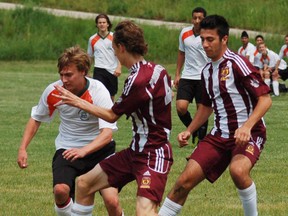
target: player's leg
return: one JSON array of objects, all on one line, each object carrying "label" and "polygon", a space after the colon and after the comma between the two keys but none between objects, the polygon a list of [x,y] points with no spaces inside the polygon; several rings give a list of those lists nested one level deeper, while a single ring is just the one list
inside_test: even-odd
[{"label": "player's leg", "polygon": [[92,170],[85,174],[80,176],[76,179],[76,200],[74,206],[73,204],[72,212],[71,216],[88,216],[92,215],[92,213],[94,205],[94,200],[95,192],[100,191],[98,190],[103,189],[109,187],[108,178],[106,174],[102,169],[98,163]]},{"label": "player's leg", "polygon": [[77,175],[77,173],[73,167],[70,162],[63,158],[62,153],[65,149],[61,149],[57,151],[56,151],[54,156],[53,159],[52,170],[53,168],[53,190],[55,202],[55,206],[54,206],[56,214],[59,216],[70,216],[73,203],[74,195],[74,181]]},{"label": "player's leg", "polygon": [[206,178],[199,164],[194,160],[190,159],[187,164],[184,170],[178,178],[172,189],[169,193],[162,206],[159,212],[159,216],[174,215],[175,215],[179,214],[185,202],[190,191],[197,185]]},{"label": "player's leg", "polygon": [[103,189],[100,191],[104,202],[109,216],[121,216],[123,212],[119,202],[118,191],[118,189],[113,187],[108,187],[110,188]]},{"label": "player's leg", "polygon": [[159,203],[157,203],[145,197],[139,196],[137,196],[136,207],[136,215],[139,216],[145,216],[147,215],[152,216],[156,216],[158,215],[157,210],[157,206],[158,208]]},{"label": "player's leg", "polygon": [[273,91],[275,96],[279,96],[279,84],[278,80],[279,78],[279,74],[274,71],[273,71],[271,75],[272,81]]},{"label": "player's leg", "polygon": [[230,169],[230,174],[235,185],[237,187],[239,196],[242,202],[242,203],[244,210],[244,215],[247,216],[256,216],[258,215],[257,208],[257,194],[255,185],[251,177],[250,176],[250,171],[252,168],[252,164],[248,157],[238,154],[233,157],[230,166],[229,171]]}]

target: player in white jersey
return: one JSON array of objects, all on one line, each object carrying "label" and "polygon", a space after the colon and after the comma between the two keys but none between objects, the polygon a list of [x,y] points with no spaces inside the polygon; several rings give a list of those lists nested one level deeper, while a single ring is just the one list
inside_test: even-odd
[{"label": "player in white jersey", "polygon": [[287,67],[283,69],[283,67],[281,70],[280,66],[282,62],[283,65],[284,58],[288,59],[288,33],[285,37],[285,43],[281,48],[279,52],[279,56],[280,60],[277,63],[275,69],[278,69],[278,72],[282,80],[284,81],[288,79],[288,67]]},{"label": "player in white jersey", "polygon": [[125,82],[123,91],[121,96],[116,102],[111,109],[106,109],[90,104],[57,85],[56,89],[62,94],[57,96],[63,100],[59,105],[64,104],[68,104],[79,107],[94,115],[102,118],[110,122],[114,122],[123,115],[131,119],[132,123],[133,137],[129,147],[115,154],[99,163],[94,169],[77,179],[76,202],[73,206],[72,211],[72,216],[78,216],[91,215],[94,204],[94,193],[100,189],[112,186],[121,188],[130,182],[136,180],[137,188],[136,215],[147,215],[152,216],[157,215],[157,208],[161,202],[170,168],[173,162],[172,150],[169,141],[169,137],[171,129],[171,105],[172,99],[171,80],[169,75],[163,67],[154,63],[145,61],[144,56],[147,51],[147,45],[144,39],[143,30],[131,21],[127,20],[119,23],[115,29],[113,41],[113,47],[120,62],[129,69],[129,75]]},{"label": "player in white jersey", "polygon": [[241,39],[242,45],[238,50],[238,54],[243,56],[247,58],[253,65],[254,61],[254,53],[256,49],[256,48],[253,44],[249,42],[249,36],[247,32],[245,31],[244,30],[241,34]]},{"label": "player in white jersey", "polygon": [[261,53],[259,51],[259,44],[264,42],[264,37],[261,35],[256,35],[255,38],[256,48],[254,52],[254,60],[253,64],[255,68],[256,67],[258,69],[259,69],[259,65],[256,64],[258,63],[261,56]]},{"label": "player in white jersey", "polygon": [[267,49],[265,43],[261,43],[260,45],[259,43],[259,48],[261,55],[258,65],[259,65],[260,73],[264,79],[265,82],[269,87],[271,83],[271,78],[272,80],[272,86],[273,92],[275,96],[279,96],[279,81],[278,83],[279,75],[279,70],[284,70],[288,67],[287,66],[286,62],[282,59],[279,58],[278,54],[271,50]]},{"label": "player in white jersey", "polygon": [[121,73],[121,65],[114,53],[112,46],[113,36],[113,32],[111,32],[112,24],[109,18],[106,14],[100,14],[96,16],[95,21],[98,32],[93,35],[89,38],[87,52],[94,61],[93,78],[99,80],[105,85],[109,92],[113,101],[116,94],[118,90],[118,77]]},{"label": "player in white jersey", "polygon": [[[201,42],[199,25],[201,21],[206,15],[206,10],[200,7],[196,7],[192,12],[192,26],[187,27],[183,28],[179,36],[179,47],[177,61],[177,66],[174,80],[174,84],[177,89],[176,105],[177,113],[180,119],[185,126],[188,127],[192,120],[191,114],[188,109],[189,103],[192,103],[195,97],[196,107],[197,109],[201,100],[201,91],[198,90],[201,89],[201,71],[208,61],[206,54],[203,49]],[[199,140],[203,139],[207,132],[208,121],[207,121],[194,133],[193,138],[193,144],[197,135]],[[182,74],[181,72],[182,66],[183,67]]]},{"label": "player in white jersey", "polygon": [[258,216],[256,187],[251,177],[250,172],[258,159],[264,146],[266,138],[266,130],[263,117],[270,107],[272,103],[269,93],[270,89],[263,81],[258,72],[248,59],[230,51],[227,45],[229,37],[229,26],[224,17],[216,15],[211,15],[203,19],[201,23],[201,36],[203,47],[207,55],[212,61],[205,66],[202,73],[203,89],[203,99],[194,119],[185,132],[181,132],[178,136],[178,140],[181,147],[188,145],[188,140],[192,133],[206,121],[214,111],[214,126],[211,132],[201,141],[197,145],[190,157],[188,163],[165,200],[159,212],[159,216],[171,216],[179,214],[187,198],[190,191],[206,178],[211,182],[216,181],[226,169],[229,165],[229,171],[232,179],[236,187],[244,209],[244,216]]},{"label": "player in white jersey", "polygon": [[[58,70],[61,79],[49,85],[44,91],[39,101],[38,105],[32,108],[31,117],[27,124],[18,153],[18,164],[20,168],[26,168],[28,164],[27,148],[33,138],[37,132],[42,122],[48,122],[52,121],[56,113],[59,113],[60,120],[59,133],[55,140],[56,151],[54,156],[52,165],[53,171],[53,190],[55,201],[55,210],[58,216],[70,216],[73,203],[76,177],[81,175],[92,169],[98,163],[115,152],[115,143],[112,138],[112,132],[118,129],[115,123],[109,123],[82,110],[68,105],[57,107],[55,105],[60,99],[52,95],[58,93],[53,86],[60,85],[92,104],[108,108],[112,107],[112,103],[109,93],[103,84],[96,80],[86,77],[90,67],[90,59],[85,51],[76,46],[65,50],[58,60]],[[121,215],[122,211],[118,199],[118,192],[116,188],[108,188],[101,191],[109,215]]]}]

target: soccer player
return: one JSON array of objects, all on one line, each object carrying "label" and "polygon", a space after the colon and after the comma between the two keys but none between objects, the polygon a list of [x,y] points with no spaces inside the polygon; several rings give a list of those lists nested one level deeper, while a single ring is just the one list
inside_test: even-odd
[{"label": "soccer player", "polygon": [[121,188],[131,181],[136,180],[137,186],[136,215],[157,215],[157,208],[161,202],[167,179],[170,168],[173,162],[171,146],[168,139],[170,134],[171,126],[171,103],[172,99],[171,80],[166,70],[160,65],[145,60],[144,57],[147,51],[147,44],[145,43],[143,30],[131,21],[122,21],[116,26],[113,41],[113,46],[115,53],[122,65],[128,68],[130,73],[125,82],[123,91],[121,96],[116,102],[111,109],[104,108],[93,105],[71,93],[67,90],[58,85],[54,87],[61,93],[57,96],[63,100],[57,106],[63,106],[60,104],[67,104],[78,107],[83,110],[110,122],[114,122],[120,118],[124,114],[131,119],[133,127],[133,137],[129,147],[107,158],[101,162],[91,171],[81,176],[77,180],[76,195],[76,201],[72,209],[73,216],[91,215],[94,204],[94,193],[98,190],[112,186],[117,188]]},{"label": "soccer player", "polygon": [[118,90],[118,78],[121,74],[121,65],[114,53],[112,46],[113,32],[111,32],[112,24],[109,18],[106,14],[100,14],[96,16],[95,21],[98,32],[93,35],[89,38],[87,52],[92,59],[94,59],[94,65],[93,78],[98,80],[102,82],[108,90],[111,96],[112,101],[114,101],[114,98]]},{"label": "soccer player", "polygon": [[275,96],[279,96],[279,80],[278,82],[279,76],[279,70],[284,71],[287,67],[287,65],[285,61],[278,56],[279,55],[274,52],[275,51],[269,50],[266,46],[264,42],[259,44],[259,50],[261,54],[258,65],[259,65],[260,73],[264,79],[264,81],[269,87],[271,83],[271,78],[272,80],[272,86],[273,92]]},{"label": "soccer player", "polygon": [[[56,151],[54,156],[52,165],[53,171],[53,190],[55,202],[55,210],[58,216],[70,216],[73,203],[75,188],[75,178],[93,169],[95,165],[108,156],[114,153],[115,149],[115,143],[112,138],[112,132],[118,129],[115,123],[109,123],[82,110],[68,105],[57,107],[53,106],[60,100],[52,95],[57,93],[53,85],[59,85],[88,102],[102,107],[110,108],[113,104],[108,91],[101,82],[86,77],[90,67],[90,58],[85,51],[76,46],[66,49],[58,59],[58,71],[61,79],[49,85],[44,91],[39,101],[38,105],[32,108],[31,117],[26,126],[20,147],[18,153],[18,164],[20,168],[27,168],[28,164],[27,148],[42,122],[51,122],[58,110],[61,122],[59,128],[59,133],[55,140]],[[110,187],[101,191],[109,215],[114,216],[121,215],[122,211],[118,199],[118,189]]]},{"label": "soccer player", "polygon": [[238,54],[243,56],[247,58],[253,65],[254,61],[254,53],[256,49],[256,48],[253,44],[249,42],[249,36],[247,32],[245,31],[244,30],[241,34],[241,39],[242,45],[238,50]]},{"label": "soccer player", "polygon": [[269,93],[270,89],[263,81],[258,72],[246,58],[232,52],[227,46],[229,35],[229,26],[224,17],[216,15],[211,15],[203,19],[200,25],[201,29],[200,34],[203,47],[207,55],[212,60],[204,68],[202,73],[203,89],[203,94],[202,103],[197,111],[194,119],[187,129],[178,135],[178,140],[181,147],[186,146],[189,138],[193,132],[203,124],[214,111],[214,126],[211,131],[203,140],[198,143],[197,147],[193,152],[184,170],[180,175],[164,202],[159,212],[161,216],[170,216],[179,214],[185,202],[190,191],[206,178],[212,183],[218,179],[228,166],[231,177],[238,190],[239,196],[242,202],[245,216],[257,216],[257,202],[256,187],[250,175],[250,171],[258,160],[266,140],[266,130],[264,122],[262,118],[272,104]]},{"label": "soccer player", "polygon": [[[177,89],[176,105],[177,113],[180,119],[185,126],[188,127],[192,120],[191,114],[188,110],[189,103],[192,103],[194,98],[196,102],[196,107],[197,109],[201,100],[201,71],[208,61],[208,59],[204,50],[201,43],[200,32],[200,23],[206,16],[206,10],[200,7],[196,7],[192,12],[192,25],[188,27],[183,28],[179,36],[179,48],[177,62],[177,66],[174,80],[174,84]],[[193,144],[194,140],[197,136],[199,140],[203,139],[207,132],[208,122],[207,120],[193,135]],[[184,67],[181,74],[180,72],[184,64]]]}]

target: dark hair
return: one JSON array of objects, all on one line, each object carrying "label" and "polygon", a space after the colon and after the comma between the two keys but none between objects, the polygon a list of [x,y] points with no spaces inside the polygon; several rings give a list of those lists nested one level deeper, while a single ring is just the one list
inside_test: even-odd
[{"label": "dark hair", "polygon": [[100,14],[96,16],[95,20],[96,26],[97,24],[99,19],[101,18],[105,18],[108,24],[108,31],[110,31],[112,27],[112,24],[109,18],[106,14]]},{"label": "dark hair", "polygon": [[229,25],[225,18],[221,16],[217,15],[210,15],[206,17],[201,21],[200,26],[201,29],[217,29],[217,33],[219,36],[220,41],[225,35],[229,36]]},{"label": "dark hair", "polygon": [[144,38],[144,35],[143,30],[132,21],[128,20],[123,20],[125,21],[122,21],[115,27],[113,37],[113,42],[117,47],[119,43],[120,44],[124,45],[126,49],[129,53],[142,55],[143,57],[147,52],[148,48]]},{"label": "dark hair", "polygon": [[262,35],[258,35],[255,37],[255,41],[259,38],[261,38],[264,42],[264,37]]},{"label": "dark hair", "polygon": [[249,38],[248,33],[245,31],[244,30],[241,34],[241,38],[245,37],[248,38]]},{"label": "dark hair", "polygon": [[203,13],[203,15],[205,18],[207,13],[206,10],[204,8],[200,7],[197,7],[192,10],[192,15],[193,17],[193,13]]},{"label": "dark hair", "polygon": [[82,49],[77,45],[66,49],[65,50],[60,56],[58,59],[58,63],[57,65],[59,74],[63,69],[63,68],[68,66],[72,64],[75,64],[79,72],[80,71],[85,71],[85,75],[87,75],[91,65],[90,58],[85,50]]}]

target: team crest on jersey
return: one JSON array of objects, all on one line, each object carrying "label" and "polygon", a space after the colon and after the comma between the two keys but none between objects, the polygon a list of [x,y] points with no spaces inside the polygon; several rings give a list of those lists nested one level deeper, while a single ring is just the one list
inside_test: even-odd
[{"label": "team crest on jersey", "polygon": [[86,121],[89,120],[89,113],[86,112],[82,110],[81,109],[78,113],[79,117],[82,121]]},{"label": "team crest on jersey", "polygon": [[254,88],[258,88],[259,86],[259,81],[255,79],[254,79],[250,81],[250,85],[254,87]]},{"label": "team crest on jersey", "polygon": [[253,155],[254,155],[254,148],[252,144],[248,144],[245,150],[247,152]]},{"label": "team crest on jersey", "polygon": [[146,171],[143,175],[141,182],[140,188],[150,188],[151,180],[150,176],[151,176],[150,172],[148,171]]},{"label": "team crest on jersey", "polygon": [[220,81],[225,81],[230,78],[229,77],[230,72],[228,67],[224,67],[226,68],[222,68],[220,72],[220,77],[221,75]]}]

